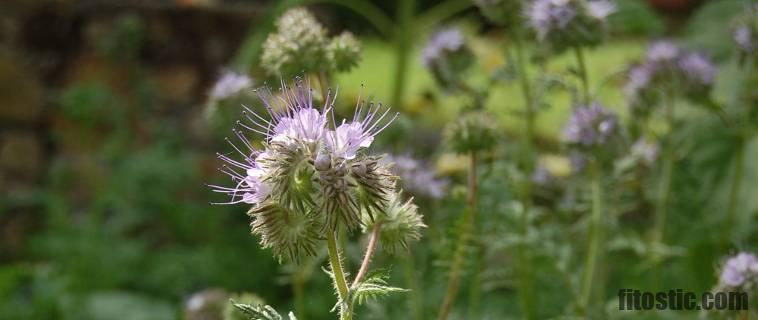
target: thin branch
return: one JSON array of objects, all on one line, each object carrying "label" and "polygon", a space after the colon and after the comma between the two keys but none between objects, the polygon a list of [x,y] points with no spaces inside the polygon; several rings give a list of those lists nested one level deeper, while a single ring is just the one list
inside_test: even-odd
[{"label": "thin branch", "polygon": [[377,244],[381,227],[381,223],[377,222],[374,226],[370,235],[369,242],[366,249],[365,255],[360,267],[359,271],[356,276],[352,284],[351,283],[351,288],[355,288],[366,274],[368,271],[371,260]]}]

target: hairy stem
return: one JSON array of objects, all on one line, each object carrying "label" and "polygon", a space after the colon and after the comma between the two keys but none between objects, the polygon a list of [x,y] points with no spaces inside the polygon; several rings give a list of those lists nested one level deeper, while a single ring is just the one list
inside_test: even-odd
[{"label": "hairy stem", "polygon": [[470,153],[468,178],[469,190],[467,197],[467,207],[464,213],[460,234],[457,242],[449,277],[446,293],[437,318],[439,320],[443,320],[447,319],[451,308],[455,300],[459,286],[462,269],[465,258],[466,250],[471,234],[471,230],[475,223],[476,212],[477,174],[477,167],[476,165],[477,159],[475,151]]},{"label": "hairy stem", "polygon": [[744,164],[746,141],[742,135],[739,135],[737,143],[737,148],[735,151],[734,167],[729,196],[729,201],[724,228],[722,231],[722,247],[726,248],[728,246],[731,234],[734,230],[736,219],[736,214],[740,191],[742,183]]},{"label": "hairy stem", "polygon": [[[523,50],[523,42],[520,33],[515,40],[515,54],[519,81],[525,105],[525,122],[527,138],[528,155],[526,170],[527,177],[531,177],[534,169],[534,164],[536,152],[535,125],[536,113],[534,109],[534,101],[531,89],[531,85]],[[520,288],[519,293],[519,298],[524,318],[528,320],[534,319],[531,273],[531,260],[530,253],[526,244],[522,244],[518,249],[519,261],[519,271],[520,275],[519,284]],[[529,216],[532,205],[532,186],[531,182],[528,178],[524,183],[523,198],[523,208],[521,220],[521,230],[522,237],[527,238],[529,227]]]},{"label": "hairy stem", "polygon": [[381,228],[381,222],[375,223],[371,233],[364,257],[359,270],[351,286],[353,289],[357,286],[368,271],[371,261],[374,252],[378,241],[379,235]]},{"label": "hairy stem", "polygon": [[343,271],[341,257],[337,245],[337,238],[334,232],[328,232],[327,238],[329,259],[330,259],[330,264],[333,274],[334,281],[337,288],[340,308],[340,320],[352,320],[352,311],[350,308],[350,304],[347,300],[349,291],[345,275]]},{"label": "hairy stem", "polygon": [[[673,138],[674,126],[674,110],[675,100],[673,92],[669,92],[668,102],[665,108],[665,119],[669,127],[666,144],[664,145],[663,162],[663,170],[658,192],[656,207],[656,212],[652,243],[654,246],[662,243],[664,239],[665,226],[667,218],[668,206],[671,190],[671,184],[675,157],[674,152]],[[652,257],[652,261],[654,265],[658,264],[660,258],[656,248],[651,249]]]},{"label": "hairy stem", "polygon": [[579,46],[574,47],[574,51],[578,66],[578,71],[581,83],[582,94],[581,101],[587,106],[591,101],[589,85],[588,73],[585,59],[583,49]]},{"label": "hairy stem", "polygon": [[588,314],[589,304],[593,289],[593,280],[600,250],[600,246],[602,239],[603,209],[604,211],[603,200],[603,190],[599,165],[598,161],[593,161],[591,168],[592,182],[591,186],[592,192],[592,209],[591,218],[589,226],[588,245],[586,260],[581,286],[579,307],[582,314]]}]

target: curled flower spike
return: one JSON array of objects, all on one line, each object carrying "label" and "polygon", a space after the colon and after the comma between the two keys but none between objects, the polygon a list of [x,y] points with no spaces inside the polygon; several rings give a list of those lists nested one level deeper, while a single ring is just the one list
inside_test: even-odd
[{"label": "curled flower spike", "polygon": [[433,34],[422,51],[421,57],[421,61],[424,66],[431,71],[436,81],[444,87],[452,88],[455,87],[463,73],[470,67],[473,62],[473,55],[467,46],[462,32],[458,28],[452,27],[447,27],[439,30]]},{"label": "curled flower spike", "polygon": [[246,107],[238,127],[262,138],[263,150],[257,150],[242,130],[232,129],[240,143],[229,142],[237,156],[220,154],[219,158],[225,163],[220,170],[232,178],[233,186],[210,186],[214,191],[226,194],[231,198],[226,204],[244,203],[252,206],[248,213],[252,218],[252,233],[260,236],[262,247],[271,249],[279,259],[297,260],[301,255],[312,255],[324,232],[333,232],[342,226],[349,230],[355,230],[364,223],[361,215],[366,214],[379,219],[396,210],[392,203],[393,198],[399,196],[395,185],[397,179],[389,170],[390,165],[380,161],[381,157],[367,155],[365,151],[373,141],[397,116],[381,105],[358,103],[352,120],[342,120],[338,126],[332,110],[335,99],[330,91],[322,108],[314,108],[312,90],[308,82],[297,78],[294,85],[281,84],[281,90],[274,94],[267,88],[256,90],[266,111],[260,114]]},{"label": "curled flower spike", "polygon": [[513,29],[520,28],[522,24],[522,17],[520,14],[522,10],[525,0],[474,0],[475,5],[479,8],[482,14],[491,22],[501,26],[505,27],[506,31],[512,31]]},{"label": "curled flower spike", "polygon": [[754,59],[757,52],[758,54],[758,5],[753,4],[746,7],[745,11],[738,16],[735,20],[732,36],[738,51],[743,60],[748,57],[753,57]]},{"label": "curled flower spike", "polygon": [[399,248],[407,248],[408,243],[417,240],[421,238],[421,229],[426,227],[422,220],[422,216],[418,212],[417,206],[413,204],[412,199],[406,201],[402,201],[397,194],[393,194],[389,202],[389,208],[385,215],[379,218],[373,218],[368,214],[364,214],[363,218],[365,223],[364,232],[373,229],[375,224],[381,224],[380,235],[380,240],[384,250],[391,254],[395,253]]},{"label": "curled flower spike", "polygon": [[332,64],[333,69],[339,72],[347,72],[357,65],[360,60],[360,55],[361,51],[360,44],[351,32],[344,32],[333,38],[330,42],[327,48],[328,59]]},{"label": "curled flower spike", "polygon": [[484,112],[471,112],[464,115],[450,124],[445,129],[445,140],[448,146],[453,150],[459,153],[464,154],[474,151],[486,151],[494,147],[497,140],[497,133],[498,127],[492,116]]}]

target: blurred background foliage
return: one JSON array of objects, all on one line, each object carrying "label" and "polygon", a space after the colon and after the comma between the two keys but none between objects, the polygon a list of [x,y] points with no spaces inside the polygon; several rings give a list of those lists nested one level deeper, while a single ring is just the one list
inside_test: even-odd
[{"label": "blurred background foliage", "polygon": [[[217,111],[224,117],[208,116],[206,101],[213,82],[224,67],[251,71],[260,86],[265,78],[256,63],[260,45],[278,11],[298,1],[193,0],[128,1],[39,1],[3,1],[0,8],[0,319],[214,319],[233,293],[253,292],[272,306],[294,305],[290,286],[294,280],[305,281],[305,319],[329,319],[332,302],[328,279],[317,271],[313,275],[289,265],[279,265],[249,233],[248,218],[241,207],[210,206],[208,201],[221,201],[204,184],[220,181],[215,153],[225,146],[223,139],[241,108],[233,103]],[[462,161],[438,146],[441,127],[455,117],[465,101],[440,91],[419,62],[420,45],[435,25],[399,31],[411,40],[402,96],[397,98],[395,71],[398,35],[349,9],[348,1],[315,1],[309,7],[332,32],[349,29],[363,41],[362,62],[352,71],[334,79],[341,89],[337,107],[347,111],[365,84],[364,92],[388,102],[393,99],[402,116],[382,137],[381,148],[398,153],[411,152],[454,181],[461,181]],[[721,255],[714,230],[724,207],[733,146],[726,130],[711,116],[691,108],[682,110],[691,124],[676,137],[689,152],[677,167],[670,242],[681,249],[661,273],[661,286],[699,291],[712,287]],[[607,82],[599,99],[625,115],[620,73],[643,52],[649,38],[675,38],[711,54],[721,64],[716,100],[726,101],[734,89],[737,67],[731,55],[730,17],[741,10],[745,2],[732,0],[686,1],[683,7],[651,6],[657,1],[617,0],[619,10],[611,19],[611,42],[588,53],[593,83]],[[576,260],[565,242],[578,231],[565,229],[564,221],[577,220],[575,209],[564,210],[547,188],[543,200],[556,210],[535,215],[535,229],[528,239],[515,238],[512,229],[521,209],[510,192],[516,172],[506,161],[489,161],[480,176],[504,179],[482,179],[481,212],[489,216],[485,234],[501,236],[480,241],[496,251],[522,241],[535,242],[538,279],[540,316],[560,314],[570,293],[562,278]],[[447,226],[455,226],[464,193],[454,187],[442,201],[419,200],[428,228],[424,239],[392,268],[396,281],[424,295],[399,296],[359,311],[364,319],[430,318],[444,290],[444,267],[450,246]],[[482,84],[503,66],[503,34],[488,24],[467,1],[451,1],[452,12],[437,22],[461,26],[470,38],[480,72],[467,76]],[[618,223],[631,226],[614,241],[606,268],[608,287],[637,287],[648,282],[647,269],[632,252],[642,250],[634,235],[647,212],[620,213]],[[494,267],[466,266],[484,282],[483,313],[489,319],[518,318],[510,255],[496,255],[482,259]],[[502,140],[504,158],[519,151],[507,142],[523,133],[522,122],[514,115],[523,104],[515,86],[496,86],[485,103],[508,133]],[[541,114],[537,126],[541,149],[548,154],[559,154],[558,131],[569,114],[567,93],[546,93],[550,108]],[[747,197],[758,191],[758,162],[747,160],[739,231],[747,240],[741,247],[755,249],[758,199]],[[550,72],[565,73],[573,58],[560,55],[543,67]],[[386,16],[395,17],[399,1],[372,1]],[[542,159],[560,173],[567,160],[555,155]],[[354,265],[360,260],[360,245],[348,248],[349,262]],[[417,13],[435,7],[435,1],[418,1]],[[758,146],[754,140],[748,146],[747,159],[758,157]],[[390,267],[389,259],[378,257],[378,264]],[[616,302],[608,295],[610,311]],[[322,257],[311,263],[323,265]]]}]

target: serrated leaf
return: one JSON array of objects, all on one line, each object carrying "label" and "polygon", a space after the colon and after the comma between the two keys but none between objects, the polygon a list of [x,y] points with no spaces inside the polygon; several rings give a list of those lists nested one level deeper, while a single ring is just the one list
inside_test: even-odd
[{"label": "serrated leaf", "polygon": [[[273,308],[267,305],[257,305],[255,306],[247,304],[240,304],[232,302],[233,306],[243,314],[250,320],[284,320],[282,316]],[[288,315],[289,320],[297,320],[296,316],[290,311]]]},{"label": "serrated leaf", "polygon": [[354,288],[351,297],[351,302],[353,303],[363,304],[370,299],[381,297],[397,292],[406,292],[410,290],[397,287],[388,286],[387,284],[388,272],[381,270],[376,270],[368,274],[365,279]]}]

